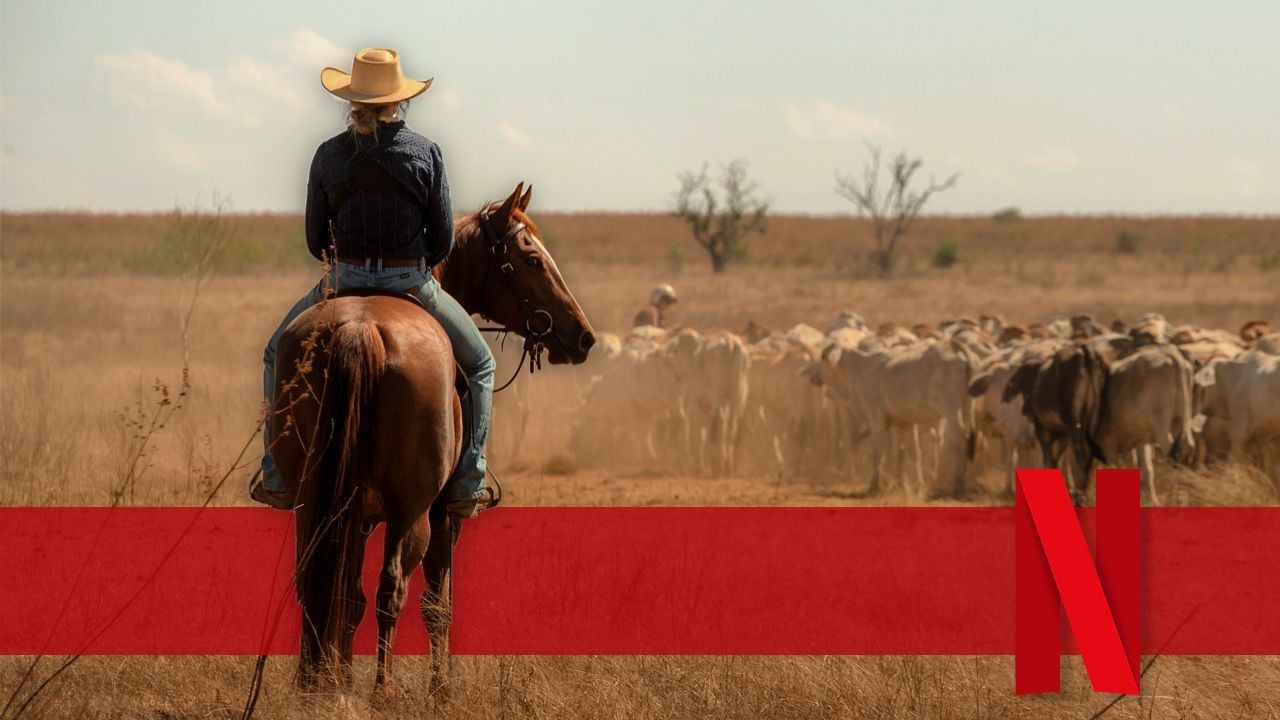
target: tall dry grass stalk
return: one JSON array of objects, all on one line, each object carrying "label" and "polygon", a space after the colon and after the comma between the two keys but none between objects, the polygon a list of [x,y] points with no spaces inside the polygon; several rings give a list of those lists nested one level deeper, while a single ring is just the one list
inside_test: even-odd
[{"label": "tall dry grass stalk", "polygon": [[[187,217],[178,217],[172,230],[185,246],[196,249],[186,258],[190,265],[183,272],[184,285],[189,282],[190,290],[182,295],[179,304],[178,323],[181,341],[181,381],[175,394],[163,380],[157,379],[151,387],[152,395],[150,404],[142,397],[118,413],[122,438],[119,468],[109,494],[109,507],[113,508],[133,499],[138,483],[153,465],[150,456],[160,435],[181,409],[191,389],[190,355],[190,326],[202,288],[213,273],[217,261],[233,236],[222,219],[225,203],[215,197],[213,212],[195,213]],[[47,676],[40,680],[37,671],[43,656],[33,657],[13,688],[0,714],[20,717],[82,657],[78,654],[66,658]],[[244,455],[243,448],[234,463],[205,499],[206,506]],[[205,463],[201,473],[212,474],[212,463]],[[29,682],[32,689],[24,695]]]}]

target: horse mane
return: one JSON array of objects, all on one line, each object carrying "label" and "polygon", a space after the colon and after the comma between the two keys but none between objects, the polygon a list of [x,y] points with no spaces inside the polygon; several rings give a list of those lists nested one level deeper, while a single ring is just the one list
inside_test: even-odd
[{"label": "horse mane", "polygon": [[[503,201],[491,201],[484,204],[479,211],[463,217],[457,224],[460,225],[469,225],[475,222],[481,214],[495,212],[501,205]],[[513,217],[519,222],[523,222],[535,235],[541,238],[542,234],[535,222],[522,210],[516,208],[512,210]]]},{"label": "horse mane", "polygon": [[[455,220],[455,241],[454,250],[439,263],[433,270],[438,281],[454,256],[469,242],[470,238],[465,236],[465,233],[478,233],[479,229],[472,231],[471,227],[475,227],[480,215],[496,211],[502,205],[501,201],[492,201],[483,205],[480,210],[462,217]],[[518,222],[522,222],[539,238],[543,237],[541,232],[536,223],[526,213],[518,209],[513,209],[512,215]]]}]

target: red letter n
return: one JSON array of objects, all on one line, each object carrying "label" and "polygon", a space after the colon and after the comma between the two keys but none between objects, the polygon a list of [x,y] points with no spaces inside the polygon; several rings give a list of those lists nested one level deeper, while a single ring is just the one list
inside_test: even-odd
[{"label": "red letter n", "polygon": [[1064,608],[1095,692],[1138,694],[1139,690],[1140,556],[1139,473],[1135,468],[1097,471],[1096,568],[1060,470],[1018,469],[1017,474],[1016,511],[1016,694],[1059,692],[1061,641],[1060,608]]}]

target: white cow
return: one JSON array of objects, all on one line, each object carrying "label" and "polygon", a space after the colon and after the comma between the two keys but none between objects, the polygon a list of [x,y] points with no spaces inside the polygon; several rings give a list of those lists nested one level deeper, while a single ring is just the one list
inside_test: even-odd
[{"label": "white cow", "polygon": [[1210,453],[1253,460],[1266,472],[1273,473],[1280,453],[1280,356],[1254,349],[1232,360],[1215,360],[1196,374],[1196,383],[1203,388],[1204,438]]},{"label": "white cow", "polygon": [[575,458],[584,465],[610,464],[614,465],[656,467],[677,470],[672,445],[683,428],[682,409],[679,403],[680,388],[676,385],[669,369],[657,357],[664,347],[652,335],[632,334],[627,337],[616,354],[602,356],[592,367],[593,376],[585,387],[570,437],[570,446]]},{"label": "white cow", "polygon": [[827,329],[828,334],[841,329],[850,329],[860,331],[868,331],[869,329],[862,316],[855,312],[846,310],[842,312],[831,324]]},{"label": "white cow", "polygon": [[1263,335],[1256,340],[1253,348],[1258,351],[1274,355],[1280,355],[1280,332],[1272,332]]},{"label": "white cow", "polygon": [[725,475],[733,472],[739,426],[749,393],[748,372],[750,361],[746,344],[735,333],[715,332],[703,336],[691,329],[683,329],[674,335],[659,353],[663,363],[671,371],[678,394],[678,401],[684,423],[684,455],[692,472]]},{"label": "white cow", "polygon": [[809,325],[802,323],[794,326],[784,335],[785,339],[791,344],[813,348],[817,348],[825,339],[824,333]]},{"label": "white cow", "polygon": [[813,449],[811,443],[816,439],[810,432],[822,410],[823,394],[802,375],[804,368],[818,356],[818,351],[803,345],[791,345],[781,348],[758,343],[750,349],[749,389],[737,443],[737,469],[744,474],[778,477],[800,473]]},{"label": "white cow", "polygon": [[[917,455],[917,478],[922,496],[959,495],[963,490],[966,436],[972,425],[967,392],[974,358],[960,345],[926,340],[906,347],[870,352],[858,350],[830,350],[823,360],[813,363],[806,372],[813,382],[830,386],[835,394],[850,405],[869,434],[873,455],[871,492],[879,492],[883,457],[889,449],[889,431],[896,428],[910,431],[915,439]],[[935,432],[939,447],[933,488],[925,479],[920,460],[919,434],[920,429]]]},{"label": "white cow", "polygon": [[1192,400],[1193,367],[1174,347],[1164,344],[1142,346],[1131,355],[1112,363],[1103,394],[1100,415],[1094,439],[1106,463],[1118,464],[1131,453],[1137,452],[1142,473],[1146,477],[1152,503],[1159,504],[1154,478],[1154,449],[1161,449],[1177,462],[1189,461],[1194,449],[1193,431],[1199,428],[1194,419]]}]

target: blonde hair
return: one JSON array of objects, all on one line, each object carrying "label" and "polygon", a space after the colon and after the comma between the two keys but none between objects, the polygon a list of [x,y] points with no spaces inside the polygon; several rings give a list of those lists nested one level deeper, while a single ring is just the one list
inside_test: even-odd
[{"label": "blonde hair", "polygon": [[349,102],[349,126],[354,136],[374,134],[379,121],[386,122],[402,119],[409,106],[408,100],[397,103],[369,104],[353,102]]}]

